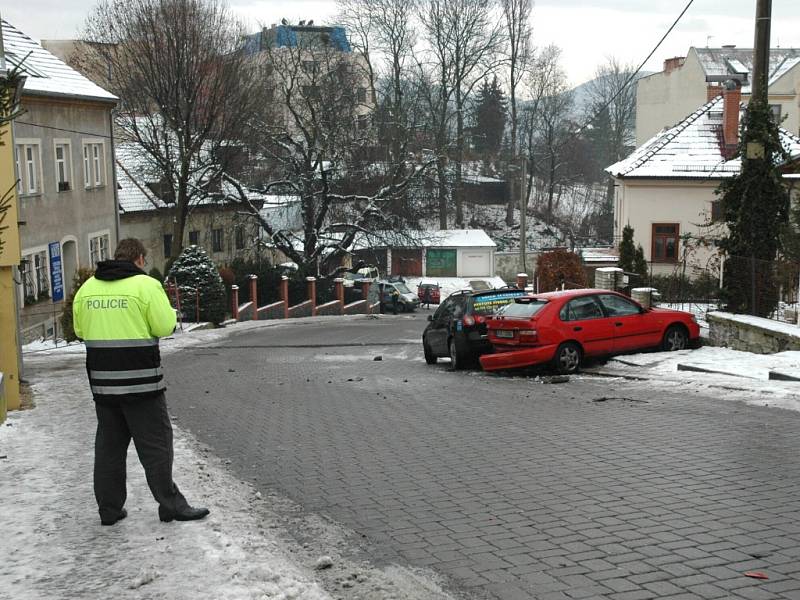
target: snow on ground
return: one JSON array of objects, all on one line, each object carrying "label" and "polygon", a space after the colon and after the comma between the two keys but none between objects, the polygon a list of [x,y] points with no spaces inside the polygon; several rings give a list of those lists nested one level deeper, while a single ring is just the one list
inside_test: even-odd
[{"label": "snow on ground", "polygon": [[[800,352],[786,352],[770,355],[761,355],[724,348],[707,346],[698,349],[673,352],[644,353],[619,356],[609,360],[605,365],[588,367],[585,372],[644,379],[648,387],[658,386],[681,387],[688,389],[704,389],[724,399],[744,400],[749,404],[778,407],[791,410],[800,411],[800,382],[769,380],[769,371],[777,371],[800,375]],[[741,393],[729,394],[734,390]],[[728,390],[720,394],[718,390]]]},{"label": "snow on ground", "polygon": [[[419,599],[450,600],[435,573],[388,564],[380,568],[348,558],[355,534],[282,498],[234,477],[220,460],[175,423],[175,480],[192,504],[211,508],[211,516],[200,522],[162,524],[132,446],[128,454],[128,517],[112,527],[101,527],[92,490],[92,471],[95,418],[82,358],[83,343],[67,345],[31,345],[24,359],[36,406],[33,410],[9,412],[8,421],[0,427],[0,484],[8,510],[0,511],[4,558],[0,563],[0,599],[34,600],[55,598],[209,600],[329,600],[328,590],[336,590],[335,597],[347,600]],[[324,324],[325,320],[365,318],[360,316],[238,323],[235,327],[178,333],[162,341],[162,352],[170,353],[192,345],[223,342],[226,337],[246,329],[295,327],[304,323]],[[330,555],[334,565],[322,571],[313,570],[318,558]],[[300,530],[309,542],[299,546],[289,531]]]}]

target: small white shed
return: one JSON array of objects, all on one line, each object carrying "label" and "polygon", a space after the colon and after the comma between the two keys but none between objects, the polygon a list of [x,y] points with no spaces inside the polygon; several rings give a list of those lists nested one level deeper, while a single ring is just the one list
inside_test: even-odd
[{"label": "small white shed", "polygon": [[496,245],[484,230],[442,230],[426,233],[424,244],[425,248],[423,272],[426,277],[494,277],[494,254],[496,250]]}]

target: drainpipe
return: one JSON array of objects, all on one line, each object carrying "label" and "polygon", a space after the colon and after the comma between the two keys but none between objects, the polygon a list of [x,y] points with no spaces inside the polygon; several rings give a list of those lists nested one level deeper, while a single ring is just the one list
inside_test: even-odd
[{"label": "drainpipe", "polygon": [[113,119],[113,108],[109,112],[110,145],[111,153],[111,159],[110,163],[112,172],[112,182],[114,198],[115,226],[116,244],[119,244],[120,238],[120,209],[118,197],[118,185],[116,175],[115,145]]}]

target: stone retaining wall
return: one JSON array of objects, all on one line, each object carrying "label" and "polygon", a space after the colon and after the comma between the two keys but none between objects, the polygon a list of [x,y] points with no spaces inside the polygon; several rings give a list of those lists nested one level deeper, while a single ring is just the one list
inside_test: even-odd
[{"label": "stone retaining wall", "polygon": [[709,337],[711,345],[726,347],[737,350],[762,354],[770,354],[790,350],[800,350],[800,326],[754,317],[721,312],[712,312],[707,315],[707,321],[709,325]]}]

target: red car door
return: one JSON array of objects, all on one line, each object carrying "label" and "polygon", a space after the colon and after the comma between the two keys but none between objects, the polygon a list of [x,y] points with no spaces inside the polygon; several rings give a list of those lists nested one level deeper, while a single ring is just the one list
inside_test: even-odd
[{"label": "red car door", "polygon": [[594,295],[589,295],[572,299],[565,303],[559,314],[561,325],[562,340],[573,339],[579,342],[583,348],[584,355],[599,355],[608,354],[613,351],[614,329],[611,319],[607,318]]},{"label": "red car door", "polygon": [[649,348],[657,345],[660,340],[660,329],[657,320],[638,305],[624,297],[614,294],[600,294],[599,298],[607,314],[613,322],[614,336],[613,352],[618,353],[627,352]]}]

